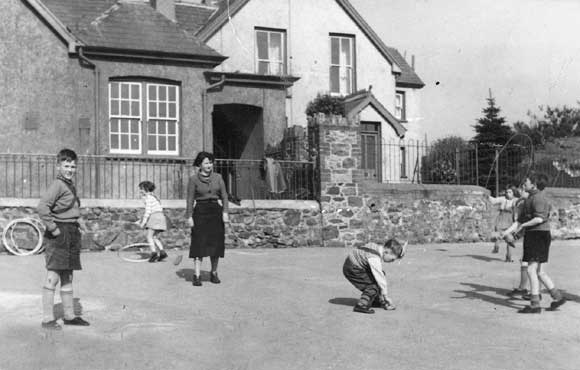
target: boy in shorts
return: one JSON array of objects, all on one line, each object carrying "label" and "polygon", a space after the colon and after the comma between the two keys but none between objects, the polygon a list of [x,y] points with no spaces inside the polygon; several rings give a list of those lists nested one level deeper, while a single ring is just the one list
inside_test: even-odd
[{"label": "boy in shorts", "polygon": [[56,321],[53,311],[55,289],[60,281],[60,293],[64,314],[63,325],[88,326],[88,322],[74,315],[73,290],[72,282],[73,276],[73,270],[81,270],[80,260],[81,236],[79,228],[80,204],[73,181],[76,172],[77,156],[75,152],[69,149],[62,149],[57,155],[57,176],[55,180],[41,197],[37,209],[38,214],[46,226],[45,239],[46,245],[45,254],[47,274],[42,291],[43,318],[41,326],[46,329],[53,330],[60,330],[61,326]]},{"label": "boy in shorts", "polygon": [[358,290],[362,291],[361,297],[353,310],[355,312],[371,314],[375,312],[371,307],[377,299],[380,306],[386,310],[393,310],[396,308],[388,295],[387,279],[382,267],[382,262],[392,262],[403,257],[406,249],[406,243],[402,246],[396,239],[390,239],[383,245],[372,243],[368,243],[363,246],[353,248],[349,253],[343,265],[343,274]]},{"label": "boy in shorts", "polygon": [[551,242],[551,236],[549,220],[550,209],[550,205],[543,191],[548,183],[547,176],[542,174],[532,174],[527,176],[523,184],[523,188],[529,194],[528,198],[524,201],[522,211],[517,220],[519,224],[516,233],[525,230],[523,246],[524,251],[522,261],[528,263],[527,272],[530,285],[531,297],[530,305],[518,311],[520,313],[541,313],[540,300],[540,281],[547,288],[553,300],[549,309],[553,311],[566,302],[566,299],[556,287],[551,279],[545,271],[545,265],[548,261],[549,249]]}]

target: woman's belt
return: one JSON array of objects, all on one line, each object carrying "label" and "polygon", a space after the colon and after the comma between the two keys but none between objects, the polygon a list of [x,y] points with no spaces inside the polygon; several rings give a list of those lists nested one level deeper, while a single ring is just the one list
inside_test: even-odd
[{"label": "woman's belt", "polygon": [[199,199],[201,200],[196,200],[197,203],[216,203],[219,201],[216,199]]}]

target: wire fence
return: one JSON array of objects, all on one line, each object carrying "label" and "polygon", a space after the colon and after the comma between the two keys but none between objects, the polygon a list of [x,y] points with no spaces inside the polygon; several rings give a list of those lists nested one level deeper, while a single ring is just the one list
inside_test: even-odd
[{"label": "wire fence", "polygon": [[[148,179],[156,184],[156,193],[163,199],[185,199],[189,177],[195,173],[192,160],[180,158],[170,159],[92,156],[80,156],[77,162],[77,172],[75,181],[79,197],[93,199],[139,199],[138,183]],[[221,174],[224,179],[231,199],[299,199],[310,200],[315,199],[314,172],[314,162],[298,161],[275,161],[269,164],[261,160],[246,160],[216,159],[214,165],[215,171]],[[38,198],[54,180],[57,172],[55,155],[13,154],[0,154],[0,197],[11,198]]]}]

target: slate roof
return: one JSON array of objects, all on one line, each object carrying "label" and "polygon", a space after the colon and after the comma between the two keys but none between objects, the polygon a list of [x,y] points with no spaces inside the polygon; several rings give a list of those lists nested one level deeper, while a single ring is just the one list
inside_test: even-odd
[{"label": "slate roof", "polygon": [[406,87],[410,87],[421,88],[425,86],[423,82],[410,65],[406,62],[405,58],[401,55],[397,49],[388,46],[391,54],[399,65],[401,69],[401,74],[396,78],[396,82],[397,86]]},{"label": "slate roof", "polygon": [[219,60],[226,58],[202,42],[156,11],[146,2],[137,2],[106,0],[41,0],[45,5],[61,22],[65,24],[72,34],[85,44],[88,49],[101,49],[127,51],[136,51],[154,53],[193,56]]},{"label": "slate roof", "polygon": [[392,115],[376,98],[372,93],[370,90],[361,90],[345,97],[344,96],[343,102],[345,109],[345,113],[346,117],[350,118],[359,113],[369,105],[373,106],[378,113],[392,126],[396,133],[401,138],[403,138],[407,130],[400,122],[397,118]]},{"label": "slate roof", "polygon": [[209,20],[212,16],[220,11],[220,8],[204,6],[201,6],[194,4],[187,5],[176,3],[175,6],[176,19],[180,27],[194,34],[200,30]]}]

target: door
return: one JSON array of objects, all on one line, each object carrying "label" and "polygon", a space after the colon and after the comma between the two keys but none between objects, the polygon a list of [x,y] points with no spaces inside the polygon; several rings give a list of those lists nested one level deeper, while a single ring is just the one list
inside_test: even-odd
[{"label": "door", "polygon": [[380,122],[361,122],[361,143],[362,161],[361,166],[364,178],[381,182],[381,169],[382,165],[381,156]]}]

